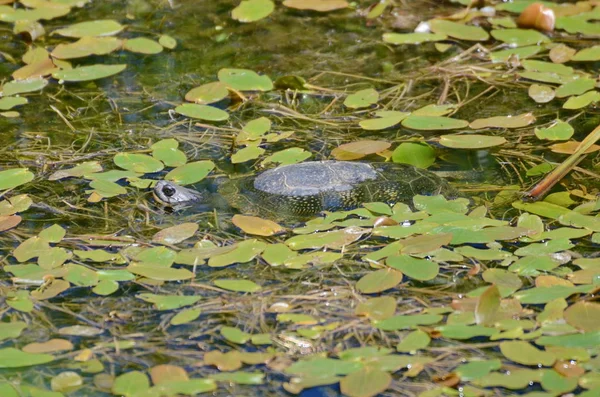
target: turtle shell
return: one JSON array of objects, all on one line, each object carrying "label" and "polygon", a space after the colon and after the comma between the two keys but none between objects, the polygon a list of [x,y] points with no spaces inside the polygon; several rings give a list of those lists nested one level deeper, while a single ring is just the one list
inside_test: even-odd
[{"label": "turtle shell", "polygon": [[300,218],[313,216],[323,211],[333,211],[353,209],[369,202],[384,202],[392,205],[399,202],[410,204],[415,195],[434,195],[441,194],[449,198],[458,197],[458,192],[443,179],[432,173],[409,165],[390,163],[365,163],[341,161],[320,161],[281,166],[264,172],[256,176],[228,180],[219,187],[219,193],[229,204],[244,213],[273,218]]}]

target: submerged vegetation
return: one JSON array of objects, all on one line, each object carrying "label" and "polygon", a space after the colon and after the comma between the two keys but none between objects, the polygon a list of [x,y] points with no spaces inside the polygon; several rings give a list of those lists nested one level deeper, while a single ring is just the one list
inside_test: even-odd
[{"label": "submerged vegetation", "polygon": [[[600,59],[600,4],[594,0],[565,3],[546,1],[376,1],[316,0],[172,1],[0,0],[0,141],[0,253],[0,396],[4,397],[228,395],[283,395],[310,392],[365,397],[381,394],[420,397],[516,395],[551,397],[569,393],[588,397],[600,395],[600,304],[594,302],[600,275],[600,213],[598,161],[598,63]],[[349,211],[328,212],[304,222],[267,219],[229,209],[168,211],[152,198],[151,189],[160,178],[216,194],[216,178],[241,178],[280,165],[327,159],[408,164],[445,175],[463,194],[458,198],[417,195],[395,206],[375,201]],[[523,200],[525,192],[543,195],[543,200]]]}]

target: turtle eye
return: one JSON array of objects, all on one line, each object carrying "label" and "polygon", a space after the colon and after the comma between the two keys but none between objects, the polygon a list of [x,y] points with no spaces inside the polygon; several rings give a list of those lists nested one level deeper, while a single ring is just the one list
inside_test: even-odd
[{"label": "turtle eye", "polygon": [[164,186],[162,189],[162,193],[167,197],[171,197],[176,193],[176,189],[170,186]]}]

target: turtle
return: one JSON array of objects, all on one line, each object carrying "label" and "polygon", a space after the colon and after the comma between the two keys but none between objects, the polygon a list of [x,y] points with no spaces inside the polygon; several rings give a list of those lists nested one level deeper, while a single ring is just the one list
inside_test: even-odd
[{"label": "turtle", "polygon": [[283,165],[264,171],[256,175],[218,182],[217,193],[193,190],[165,180],[158,181],[154,188],[155,197],[161,202],[172,207],[197,204],[201,206],[210,208],[226,206],[232,207],[242,213],[272,218],[307,218],[328,211],[350,210],[359,207],[366,202],[384,202],[392,205],[400,202],[410,204],[414,195],[442,195],[448,198],[453,198],[460,195],[446,180],[429,171],[405,164],[380,162],[361,162],[326,160]]}]

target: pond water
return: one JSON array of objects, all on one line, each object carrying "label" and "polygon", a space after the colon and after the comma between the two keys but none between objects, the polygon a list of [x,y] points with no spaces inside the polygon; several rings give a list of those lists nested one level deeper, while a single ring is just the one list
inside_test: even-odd
[{"label": "pond water", "polygon": [[[600,240],[598,146],[591,145],[587,156],[575,158],[580,143],[597,141],[600,7],[594,2],[473,1],[347,1],[342,0],[146,1],[0,0],[0,131],[0,253],[0,397],[235,395],[457,396],[526,395],[533,396],[600,395],[600,306],[595,301],[600,265],[597,253]],[[405,163],[440,174],[462,193],[458,198],[417,195],[394,205],[375,201],[348,211],[327,212],[308,220],[254,217],[247,205],[167,209],[152,197],[152,187],[160,178],[216,195],[226,179],[244,178],[282,164],[329,160]],[[523,195],[554,168],[570,160],[570,171],[539,201],[522,201]],[[557,23],[553,33],[516,27],[523,10],[551,12]]]}]

